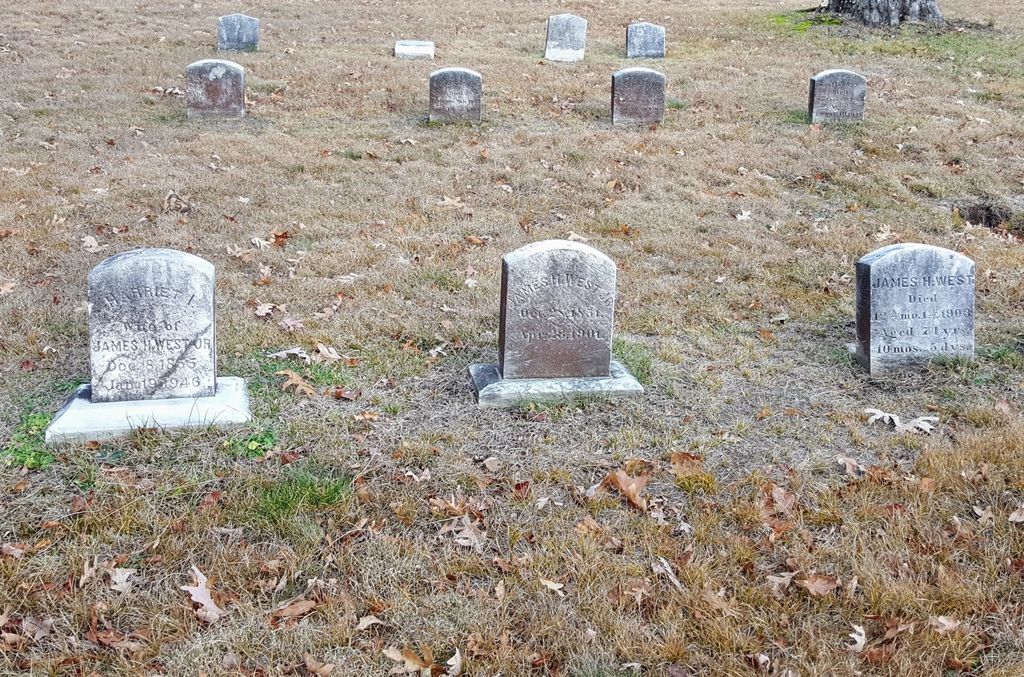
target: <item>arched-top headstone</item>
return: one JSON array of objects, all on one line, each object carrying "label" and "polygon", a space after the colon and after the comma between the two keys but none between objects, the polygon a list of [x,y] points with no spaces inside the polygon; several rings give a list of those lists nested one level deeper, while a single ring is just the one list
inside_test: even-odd
[{"label": "arched-top headstone", "polygon": [[101,402],[213,396],[216,384],[216,338],[214,312],[215,273],[213,264],[191,254],[169,249],[139,249],[112,256],[93,268],[88,277],[88,298],[91,359],[91,401]]},{"label": "arched-top headstone", "polygon": [[627,27],[626,48],[627,58],[665,58],[665,38],[666,32],[663,26],[645,22],[632,23]]},{"label": "arched-top headstone", "polygon": [[583,60],[586,46],[587,20],[581,17],[566,13],[549,17],[547,24],[545,59],[552,61],[573,62]]},{"label": "arched-top headstone", "polygon": [[821,72],[811,78],[810,83],[808,115],[812,123],[829,122],[843,122],[860,121],[864,117],[867,88],[867,81],[862,75],[848,70],[833,69]]},{"label": "arched-top headstone", "polygon": [[218,24],[218,50],[227,51],[257,51],[259,41],[259,19],[243,14],[238,13],[220,17]]},{"label": "arched-top headstone", "polygon": [[202,119],[239,119],[245,116],[245,72],[242,66],[231,61],[215,59],[207,59],[190,64],[186,70],[186,101],[188,117]]},{"label": "arched-top headstone", "polygon": [[973,357],[975,348],[974,316],[975,298],[975,263],[963,254],[935,246],[906,243],[884,247],[862,257],[856,264],[856,319],[857,335],[856,358],[872,374],[920,366],[936,357],[966,356]]},{"label": "arched-top headstone", "polygon": [[446,122],[465,121],[479,122],[481,118],[482,76],[475,71],[465,68],[444,68],[431,73],[429,83],[429,96],[430,100],[429,117],[430,121]]},{"label": "arched-top headstone", "polygon": [[499,369],[503,379],[582,377],[609,376],[615,298],[616,266],[606,255],[587,245],[565,240],[549,240],[527,245],[503,257],[499,346]]},{"label": "arched-top headstone", "polygon": [[621,70],[612,75],[612,99],[611,104],[613,124],[646,123],[660,122],[664,119],[665,105],[665,86],[666,80],[664,75],[651,69],[636,67]]}]

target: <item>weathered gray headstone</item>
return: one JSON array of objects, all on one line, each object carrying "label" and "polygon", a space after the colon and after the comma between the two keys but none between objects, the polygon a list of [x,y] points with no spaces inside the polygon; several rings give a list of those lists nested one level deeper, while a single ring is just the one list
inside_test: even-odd
[{"label": "weathered gray headstone", "polygon": [[242,14],[237,13],[220,17],[218,24],[218,40],[217,49],[224,51],[257,51],[259,41],[259,19]]},{"label": "weathered gray headstone", "polygon": [[92,378],[92,402],[210,396],[214,394],[216,374],[216,337],[214,315],[214,296],[215,278],[213,265],[195,255],[168,249],[139,249],[116,255],[99,264],[90,272],[88,280],[89,320]]},{"label": "weathered gray headstone", "polygon": [[644,22],[630,24],[627,28],[626,49],[628,58],[665,58],[665,27]]},{"label": "weathered gray headstone", "polygon": [[435,48],[433,41],[404,40],[400,40],[395,42],[394,53],[395,57],[405,59],[433,59]]},{"label": "weathered gray headstone", "polygon": [[862,120],[864,116],[867,90],[867,81],[863,76],[851,71],[834,69],[821,72],[811,78],[810,83],[808,112],[811,123],[830,122],[849,122]]},{"label": "weathered gray headstone", "polygon": [[481,121],[482,76],[473,70],[462,68],[445,68],[431,73],[429,83],[429,96],[430,102],[429,121],[447,122],[468,121],[477,122]]},{"label": "weathered gray headstone", "polygon": [[45,434],[47,445],[106,440],[125,435],[138,428],[180,429],[243,423],[251,420],[247,389],[243,378],[216,376],[216,346],[214,290],[215,276],[212,264],[191,254],[165,249],[140,249],[116,255],[96,266],[88,276],[89,325],[92,383],[80,386],[53,419]]},{"label": "weathered gray headstone", "polygon": [[970,258],[954,251],[928,245],[906,243],[884,247],[862,257],[856,265],[856,323],[857,331],[856,358],[872,374],[921,366],[936,357],[962,356],[974,357],[975,264]]},{"label": "weathered gray headstone", "polygon": [[626,68],[612,75],[612,99],[611,104],[613,124],[648,123],[663,121],[665,110],[665,75],[648,68]]},{"label": "weathered gray headstone", "polygon": [[186,70],[186,101],[188,117],[200,119],[239,119],[245,117],[245,73],[243,67],[231,61],[214,59],[207,59],[190,64]]},{"label": "weathered gray headstone", "polygon": [[571,62],[583,60],[586,46],[587,20],[581,17],[566,13],[549,17],[547,24],[545,59],[552,61]]},{"label": "weathered gray headstone", "polygon": [[616,265],[604,254],[586,245],[566,240],[549,240],[525,246],[503,257],[499,338],[499,361],[497,365],[473,365],[470,369],[480,407],[509,407],[523,401],[551,399],[577,394],[612,396],[634,395],[644,390],[620,363],[611,360],[616,278]]}]

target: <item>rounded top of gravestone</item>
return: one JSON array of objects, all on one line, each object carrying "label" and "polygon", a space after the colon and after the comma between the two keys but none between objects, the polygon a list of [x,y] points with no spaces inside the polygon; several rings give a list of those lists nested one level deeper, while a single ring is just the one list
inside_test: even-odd
[{"label": "rounded top of gravestone", "polygon": [[645,28],[652,29],[664,30],[664,27],[660,25],[647,22],[634,22],[629,24],[629,27]]},{"label": "rounded top of gravestone", "polygon": [[619,70],[613,74],[613,78],[619,78],[625,76],[630,76],[643,75],[649,77],[653,77],[661,80],[665,80],[665,75],[656,70],[644,67],[630,67]]},{"label": "rounded top of gravestone", "polygon": [[812,80],[818,81],[826,79],[840,79],[853,80],[862,83],[868,82],[865,77],[856,72],[844,69],[829,69],[820,72],[813,76]]},{"label": "rounded top of gravestone", "polygon": [[474,70],[462,67],[445,67],[432,72],[429,77],[432,79],[438,76],[461,74],[474,78],[482,80],[482,75]]},{"label": "rounded top of gravestone", "polygon": [[234,13],[222,16],[218,20],[223,21],[227,19],[244,19],[252,21],[257,21],[259,20],[255,17],[250,16],[243,13]]},{"label": "rounded top of gravestone", "polygon": [[577,252],[594,258],[614,268],[616,264],[609,257],[602,252],[592,247],[575,241],[558,239],[551,239],[528,244],[507,254],[503,258],[507,264],[514,265],[539,254],[561,251]]},{"label": "rounded top of gravestone", "polygon": [[580,22],[587,23],[587,20],[585,18],[569,13],[563,13],[561,14],[553,15],[549,17],[549,21],[554,20],[565,21]]},{"label": "rounded top of gravestone", "polygon": [[177,250],[165,248],[141,248],[120,253],[112,256],[97,264],[89,273],[90,281],[96,276],[125,265],[133,265],[162,262],[182,266],[188,266],[205,275],[213,276],[215,268],[213,264],[195,255]]},{"label": "rounded top of gravestone", "polygon": [[916,254],[930,254],[937,257],[958,260],[973,264],[973,260],[961,253],[940,247],[931,245],[916,243],[899,243],[880,248],[865,255],[857,261],[858,265],[871,266],[895,255]]},{"label": "rounded top of gravestone", "polygon": [[219,66],[240,72],[244,72],[244,67],[237,63],[226,59],[202,59],[188,65],[186,69],[190,71],[201,70],[210,70]]}]

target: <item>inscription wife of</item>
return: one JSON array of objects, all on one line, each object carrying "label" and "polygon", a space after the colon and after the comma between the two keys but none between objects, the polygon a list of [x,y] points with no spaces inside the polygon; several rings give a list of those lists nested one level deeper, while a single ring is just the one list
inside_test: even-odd
[{"label": "inscription wife of", "polygon": [[91,271],[88,278],[89,324],[92,379],[91,401],[101,402],[211,396],[215,393],[216,371],[216,342],[214,316],[214,265],[188,253],[165,249],[141,249],[118,254],[102,262]]}]

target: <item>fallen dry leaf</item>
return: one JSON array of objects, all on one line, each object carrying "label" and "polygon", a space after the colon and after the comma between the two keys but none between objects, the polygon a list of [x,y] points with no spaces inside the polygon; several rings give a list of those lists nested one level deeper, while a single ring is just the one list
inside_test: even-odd
[{"label": "fallen dry leaf", "polygon": [[929,616],[928,626],[938,634],[943,635],[951,633],[957,630],[962,624],[962,622],[952,617],[946,616]]},{"label": "fallen dry leaf", "polygon": [[827,596],[842,585],[839,579],[818,574],[813,574],[805,579],[797,580],[796,584],[805,589],[813,596]]},{"label": "fallen dry leaf", "polygon": [[541,576],[540,581],[544,587],[556,593],[560,597],[565,597],[565,593],[563,590],[564,584],[549,580],[542,577]]},{"label": "fallen dry leaf", "polygon": [[355,628],[356,631],[363,631],[377,624],[383,624],[383,622],[374,615],[368,615],[359,619],[358,623]]},{"label": "fallen dry leaf", "polygon": [[626,474],[625,470],[619,469],[609,474],[605,481],[608,485],[614,488],[622,495],[635,507],[641,510],[647,510],[647,499],[641,495],[650,478],[650,474],[645,474],[638,477],[632,477]]},{"label": "fallen dry leaf", "polygon": [[864,627],[855,624],[851,624],[854,629],[854,632],[847,635],[853,640],[853,644],[846,645],[847,650],[856,653],[860,653],[864,650],[867,639]]},{"label": "fallen dry leaf", "polygon": [[303,655],[305,667],[308,673],[317,677],[327,677],[332,674],[336,666],[331,663],[324,663],[316,659],[311,654],[307,653]]},{"label": "fallen dry leaf", "polygon": [[318,604],[312,600],[297,600],[286,605],[272,610],[270,614],[272,618],[283,620],[298,618],[307,615],[315,609]]},{"label": "fallen dry leaf", "polygon": [[316,395],[316,390],[298,374],[291,370],[282,370],[275,372],[275,375],[286,376],[286,381],[281,387],[282,391],[287,392],[289,388],[293,388],[293,392],[300,395],[311,396]]},{"label": "fallen dry leaf", "polygon": [[208,586],[208,581],[206,577],[196,566],[192,564],[192,571],[196,580],[196,586],[181,586],[181,589],[189,593],[192,602],[199,604],[199,608],[195,609],[195,613],[199,620],[208,623],[214,623],[226,614],[224,610],[218,607],[214,601]]}]

